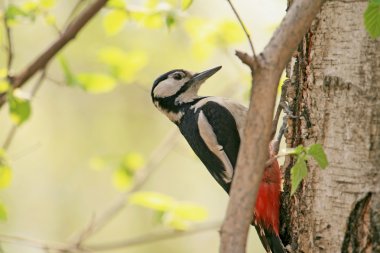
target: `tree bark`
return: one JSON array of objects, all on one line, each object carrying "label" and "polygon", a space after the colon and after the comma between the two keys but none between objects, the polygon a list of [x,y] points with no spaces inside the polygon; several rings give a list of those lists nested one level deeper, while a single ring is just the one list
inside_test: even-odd
[{"label": "tree bark", "polygon": [[313,160],[308,163],[309,173],[294,196],[290,197],[290,170],[295,158],[287,158],[283,167],[285,176],[284,193],[282,198],[281,237],[285,245],[290,245],[294,252],[380,252],[380,40],[371,39],[364,28],[363,15],[369,1],[355,0],[327,1],[300,45],[287,70],[287,74],[290,78],[287,99],[298,119],[288,119],[288,131],[286,135],[287,147],[294,147],[300,144],[307,146],[314,143],[322,143],[329,159],[329,167],[322,171]]}]

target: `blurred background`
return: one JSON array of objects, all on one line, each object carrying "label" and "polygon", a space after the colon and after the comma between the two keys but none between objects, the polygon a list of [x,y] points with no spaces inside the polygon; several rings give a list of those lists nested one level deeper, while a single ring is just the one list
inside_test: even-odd
[{"label": "blurred background", "polygon": [[[223,68],[204,84],[200,91],[200,95],[229,96],[247,105],[250,85],[250,72],[234,55],[234,49],[250,52],[249,45],[227,1],[214,0],[206,1],[194,0],[191,5],[184,7],[180,1],[115,1],[96,16],[48,67],[46,77],[31,104],[32,112],[29,119],[19,127],[13,140],[6,152],[13,176],[11,184],[0,191],[0,200],[7,210],[7,220],[0,222],[0,234],[9,234],[49,241],[64,242],[89,222],[92,216],[108,207],[118,196],[132,187],[134,182],[134,175],[140,168],[150,164],[152,152],[162,159],[139,190],[158,193],[173,198],[168,202],[190,203],[198,215],[182,220],[172,220],[165,209],[137,199],[135,204],[126,206],[104,228],[89,238],[88,243],[99,243],[134,237],[167,228],[187,229],[197,224],[223,220],[228,197],[212,178],[181,136],[176,131],[175,125],[157,111],[151,102],[150,89],[154,80],[163,73],[175,68],[181,68],[198,72],[221,64]],[[26,12],[36,12],[34,16],[16,15],[11,25],[15,58],[10,73],[17,73],[58,37],[59,30],[63,28],[77,1],[73,0],[39,1],[0,1],[3,16],[11,4]],[[234,0],[235,6],[251,33],[256,52],[261,51],[285,13],[286,0]],[[145,252],[218,252],[219,242],[219,233],[216,229],[192,235],[105,252]],[[0,142],[4,142],[13,124],[7,106],[0,110]],[[39,249],[13,244],[3,243],[3,252],[44,252]],[[264,252],[253,228],[249,236],[248,252]],[[166,142],[171,151],[166,154],[159,146],[169,134],[173,140]],[[37,79],[33,78],[20,92],[28,95]],[[0,55],[0,70],[6,67],[6,50],[1,50]],[[92,1],[83,1],[77,13]],[[1,43],[5,43],[4,25],[2,26]],[[163,196],[159,194],[158,199],[166,203]]]}]

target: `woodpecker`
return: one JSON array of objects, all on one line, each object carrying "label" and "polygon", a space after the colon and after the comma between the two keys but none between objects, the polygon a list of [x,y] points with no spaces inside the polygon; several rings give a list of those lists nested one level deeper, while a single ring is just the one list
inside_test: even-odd
[{"label": "woodpecker", "polygon": [[[198,96],[198,91],[201,85],[210,77],[220,70],[221,66],[198,73],[194,73],[181,69],[175,69],[161,75],[154,81],[151,93],[152,100],[156,108],[168,117],[179,129],[195,153],[203,163],[214,178],[225,191],[229,193],[239,150],[240,141],[243,136],[243,127],[247,112],[246,107],[228,98],[209,96]],[[286,253],[279,237],[279,203],[281,187],[281,178],[280,169],[276,159],[272,164],[265,169],[259,189],[255,206],[253,210],[253,219],[252,223],[255,227],[266,251],[274,253]]]}]

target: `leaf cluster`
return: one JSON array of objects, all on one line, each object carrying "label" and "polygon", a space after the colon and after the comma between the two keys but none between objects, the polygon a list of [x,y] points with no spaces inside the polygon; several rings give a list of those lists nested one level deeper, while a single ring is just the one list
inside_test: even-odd
[{"label": "leaf cluster", "polygon": [[152,192],[137,192],[132,195],[129,199],[129,203],[147,208],[152,210],[156,213],[157,221],[160,223],[168,226],[177,230],[184,230],[188,229],[190,222],[198,221],[202,221],[206,219],[208,215],[207,210],[203,207],[195,203],[178,201],[169,196],[160,193]]},{"label": "leaf cluster", "polygon": [[325,169],[328,165],[327,157],[321,144],[313,144],[308,147],[303,147],[305,146],[300,145],[293,149],[287,152],[287,154],[294,155],[296,156],[296,161],[294,165],[291,169],[291,194],[293,195],[297,189],[302,180],[306,178],[308,173],[307,166],[307,162],[311,157],[315,160],[321,169]]}]

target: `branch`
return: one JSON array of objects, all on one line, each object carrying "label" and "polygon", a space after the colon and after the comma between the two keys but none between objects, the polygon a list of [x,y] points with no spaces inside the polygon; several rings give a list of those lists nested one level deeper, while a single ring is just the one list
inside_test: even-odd
[{"label": "branch", "polygon": [[243,63],[247,65],[251,69],[251,73],[254,73],[258,63],[255,59],[255,58],[247,54],[247,53],[236,50],[235,53],[235,54],[242,62]]},{"label": "branch", "polygon": [[[17,75],[11,77],[11,81],[13,88],[17,88],[23,85],[27,81],[38,71],[44,68],[51,59],[69,42],[76,37],[79,32],[100,10],[107,2],[109,0],[97,0],[92,4],[87,7],[78,17],[71,22],[59,38],[49,47],[43,52],[33,61]],[[0,94],[0,108],[5,102],[5,94]]]},{"label": "branch", "polygon": [[91,218],[90,222],[83,228],[77,232],[73,235],[71,240],[71,244],[77,248],[80,248],[84,241],[94,234],[102,228],[120,211],[125,207],[128,198],[130,194],[140,189],[140,188],[146,181],[150,176],[158,165],[169,153],[173,148],[176,143],[177,137],[178,135],[176,129],[174,130],[167,135],[165,139],[158,145],[152,153],[146,166],[138,171],[135,177],[135,182],[132,188],[128,191],[122,194],[113,202],[105,209],[97,215]]},{"label": "branch", "polygon": [[250,105],[246,121],[246,124],[238,158],[235,174],[230,193],[230,200],[227,210],[226,217],[221,230],[221,238],[220,253],[241,253],[245,252],[248,231],[253,215],[252,208],[255,202],[265,163],[268,158],[268,146],[270,139],[271,130],[277,87],[282,72],[297,46],[308,29],[323,3],[323,0],[299,0],[294,2],[277,30],[263,52],[257,59],[259,64],[252,81],[253,85]]},{"label": "branch", "polygon": [[93,252],[125,248],[148,243],[190,235],[202,232],[216,229],[220,227],[221,221],[217,222],[209,222],[197,225],[189,229],[184,231],[180,231],[171,229],[164,229],[143,235],[117,241],[105,243],[90,244],[81,248],[74,248],[64,243],[53,242],[49,242],[28,238],[18,236],[8,235],[0,235],[0,242],[9,243],[35,248],[41,249],[49,251],[60,252]]},{"label": "branch", "polygon": [[69,23],[76,14],[81,7],[82,5],[86,0],[78,0],[76,4],[75,4],[67,18],[65,23],[64,26],[65,27],[66,27],[70,24]]},{"label": "branch", "polygon": [[174,229],[167,230],[163,230],[149,233],[144,235],[118,241],[106,243],[102,243],[89,245],[85,246],[85,249],[91,252],[96,251],[101,251],[124,248],[142,244],[150,243],[162,240],[170,239],[194,234],[210,230],[217,230],[221,224],[220,220],[216,222],[212,222],[200,224],[193,227],[187,230],[183,231],[173,230]]},{"label": "branch", "polygon": [[232,3],[231,0],[227,0],[230,6],[239,22],[246,36],[250,46],[252,53],[254,59],[256,56],[254,48],[250,35],[239,14]]},{"label": "branch", "polygon": [[29,247],[34,248],[42,249],[50,251],[54,251],[63,252],[67,249],[66,245],[62,243],[51,242],[47,242],[29,238],[17,236],[9,235],[0,235],[0,242],[5,243],[10,243]]}]

